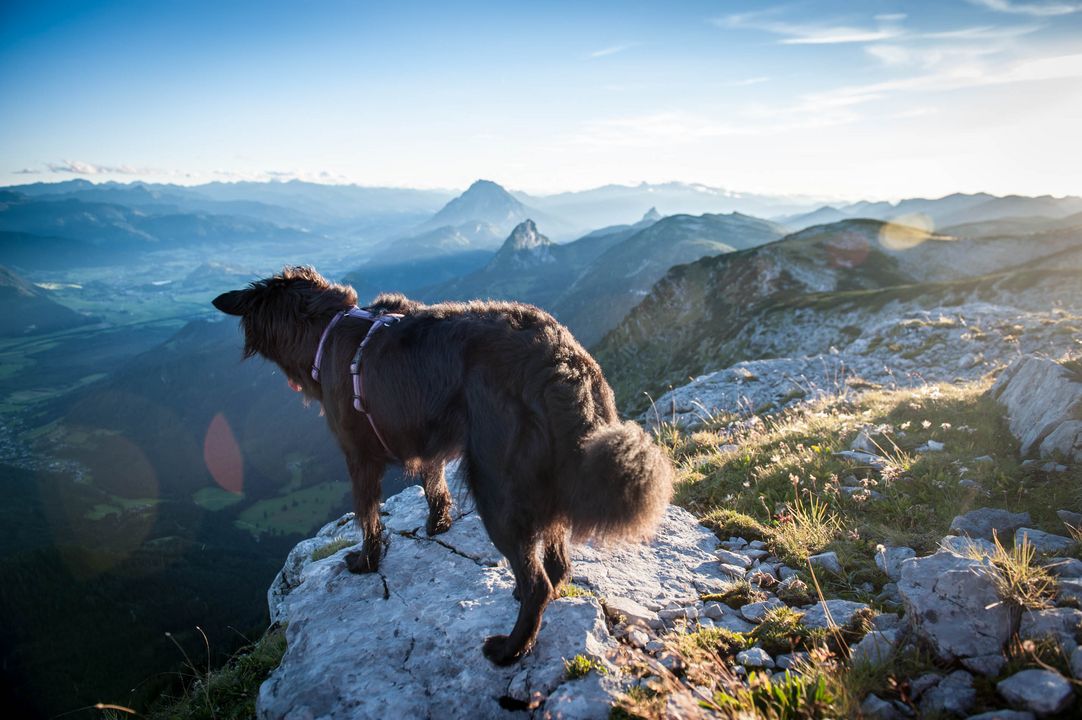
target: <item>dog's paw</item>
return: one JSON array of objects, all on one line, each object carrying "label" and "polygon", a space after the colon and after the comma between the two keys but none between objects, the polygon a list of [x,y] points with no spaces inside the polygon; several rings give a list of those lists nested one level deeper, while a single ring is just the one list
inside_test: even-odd
[{"label": "dog's paw", "polygon": [[503,635],[494,635],[485,639],[483,646],[483,653],[490,661],[499,666],[504,666],[509,665],[519,660],[526,653],[522,650],[512,646],[509,636]]},{"label": "dog's paw", "polygon": [[426,532],[428,536],[432,536],[443,533],[450,529],[452,523],[452,519],[449,512],[446,510],[440,513],[430,513],[426,525]]},{"label": "dog's paw", "polygon": [[372,573],[378,570],[379,564],[379,553],[369,553],[362,550],[349,552],[345,556],[345,562],[348,569],[351,573],[358,574]]}]

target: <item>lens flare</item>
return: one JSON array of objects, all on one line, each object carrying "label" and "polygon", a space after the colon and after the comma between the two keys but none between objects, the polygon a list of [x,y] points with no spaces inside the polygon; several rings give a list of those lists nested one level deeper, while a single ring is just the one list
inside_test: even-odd
[{"label": "lens flare", "polygon": [[930,235],[934,230],[934,221],[926,214],[908,214],[894,218],[883,226],[879,234],[879,242],[886,250],[901,251],[912,249],[929,239]]},{"label": "lens flare", "polygon": [[241,494],[243,490],[243,460],[240,449],[230,425],[223,414],[219,412],[211,421],[204,440],[204,458],[207,469],[217,484],[226,491],[236,494]]}]

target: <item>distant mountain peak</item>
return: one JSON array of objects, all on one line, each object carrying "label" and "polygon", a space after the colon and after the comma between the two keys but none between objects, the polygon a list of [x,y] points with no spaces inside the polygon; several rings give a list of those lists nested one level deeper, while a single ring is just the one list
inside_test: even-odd
[{"label": "distant mountain peak", "polygon": [[532,219],[527,219],[515,227],[505,242],[504,248],[514,251],[520,251],[531,250],[544,245],[551,245],[551,240],[538,232],[536,225]]},{"label": "distant mountain peak", "polygon": [[661,219],[662,215],[657,211],[656,207],[651,207],[643,216],[640,222],[655,222]]},{"label": "distant mountain peak", "polygon": [[463,193],[449,202],[422,227],[431,228],[446,226],[457,226],[467,222],[484,221],[505,229],[523,221],[528,213],[527,208],[499,184],[488,180],[477,180]]},{"label": "distant mountain peak", "polygon": [[551,251],[553,244],[549,238],[538,232],[536,225],[532,219],[526,219],[515,227],[489,265],[488,270],[522,269],[556,261]]}]

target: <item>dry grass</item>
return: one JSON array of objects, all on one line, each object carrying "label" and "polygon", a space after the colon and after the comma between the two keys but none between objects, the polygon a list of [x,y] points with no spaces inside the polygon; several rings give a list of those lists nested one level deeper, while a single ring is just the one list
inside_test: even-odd
[{"label": "dry grass", "polygon": [[1037,555],[1036,550],[1027,537],[1023,537],[1022,542],[1006,550],[996,534],[993,539],[994,553],[986,559],[977,547],[970,548],[967,554],[974,559],[986,562],[988,573],[994,584],[998,595],[1005,602],[1015,607],[1039,609],[1049,607],[1056,591],[1056,581],[1049,571],[1035,562]]}]

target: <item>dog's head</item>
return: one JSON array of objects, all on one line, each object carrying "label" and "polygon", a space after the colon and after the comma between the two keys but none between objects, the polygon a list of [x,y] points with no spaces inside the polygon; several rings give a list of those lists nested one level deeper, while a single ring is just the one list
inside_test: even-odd
[{"label": "dog's head", "polygon": [[310,363],[323,325],[335,312],[353,307],[358,299],[353,287],[330,283],[313,268],[306,266],[287,266],[278,274],[252,283],[245,289],[223,293],[213,300],[214,306],[223,313],[240,317],[245,338],[244,355],[248,357],[258,354],[278,364],[294,380],[306,375],[305,365]]}]

